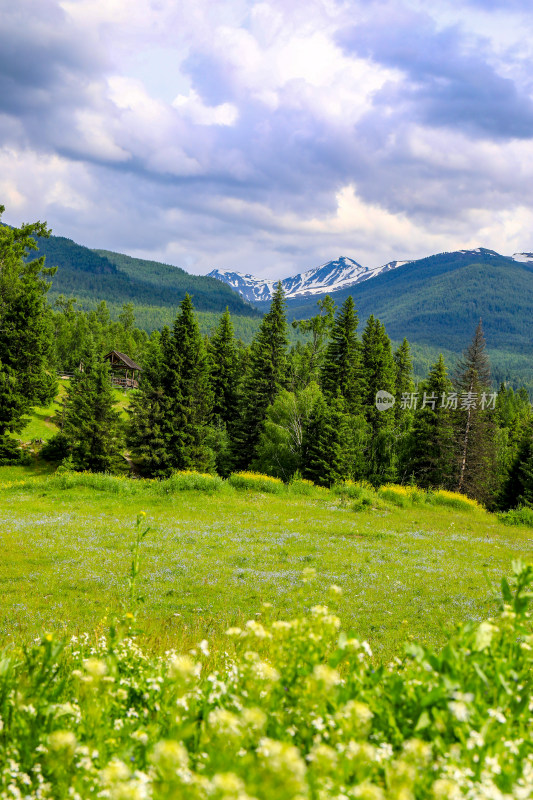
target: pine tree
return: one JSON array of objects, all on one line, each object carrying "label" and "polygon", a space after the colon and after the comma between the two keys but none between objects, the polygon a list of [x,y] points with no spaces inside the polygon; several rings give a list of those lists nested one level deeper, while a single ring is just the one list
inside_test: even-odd
[{"label": "pine tree", "polygon": [[174,323],[172,334],[162,339],[162,378],[164,427],[162,432],[166,442],[172,467],[179,470],[194,469],[207,471],[213,469],[214,455],[208,444],[208,424],[211,418],[212,394],[209,385],[209,367],[207,355],[190,296],[186,294],[180,305],[180,311]]},{"label": "pine tree", "polygon": [[209,376],[211,389],[213,396],[213,416],[215,420],[227,425],[233,422],[237,413],[238,367],[238,358],[233,325],[228,307],[221,316],[219,324],[208,344],[209,368]]},{"label": "pine tree", "polygon": [[411,400],[414,394],[413,368],[410,347],[406,338],[396,350],[393,356],[395,371],[396,400],[394,408],[395,422],[395,447],[397,459],[397,473],[405,479],[408,456],[409,436],[413,422],[413,409]]},{"label": "pine tree", "polygon": [[431,368],[427,379],[419,388],[418,397],[419,403],[414,416],[413,426],[410,438],[410,449],[408,463],[408,472],[415,480],[417,484],[423,487],[431,487],[452,488],[456,472],[456,463],[454,443],[453,410],[448,407],[448,399],[453,388],[447,373],[443,357],[442,354]]},{"label": "pine tree", "polygon": [[112,471],[120,464],[121,442],[119,431],[119,415],[114,409],[115,402],[109,372],[109,364],[98,359],[93,341],[90,337],[87,341],[82,360],[82,369],[75,372],[69,383],[62,423],[62,433],[68,443],[74,468],[80,470],[90,470],[98,472]]},{"label": "pine tree", "polygon": [[499,502],[500,507],[507,509],[522,505],[533,507],[533,425],[531,421],[525,428],[516,456],[512,464],[507,477],[503,486]]},{"label": "pine tree", "polygon": [[457,367],[454,384],[459,394],[459,411],[454,415],[455,429],[455,438],[458,455],[458,469],[457,490],[484,502],[488,502],[495,489],[496,468],[495,419],[493,413],[487,407],[483,408],[483,397],[491,394],[491,380],[490,365],[486,350],[486,345],[480,320],[472,342],[465,352]]},{"label": "pine tree", "polygon": [[395,415],[393,409],[379,410],[376,406],[376,398],[378,391],[384,391],[394,396],[396,392],[395,369],[389,338],[382,323],[371,314],[363,331],[361,352],[363,409],[370,428],[370,437],[367,452],[367,476],[370,481],[377,484],[392,480],[395,476]]},{"label": "pine tree", "polygon": [[268,314],[264,318],[257,334],[251,346],[249,364],[240,389],[239,416],[235,428],[232,444],[235,467],[240,470],[249,466],[254,456],[268,407],[272,404],[279,390],[284,387],[286,376],[288,339],[287,335],[286,306],[282,284],[278,282]]},{"label": "pine tree", "polygon": [[[48,237],[50,233],[45,224],[39,222],[12,229],[0,223],[0,462],[18,458],[18,445],[8,434],[20,431],[24,424],[23,416],[37,402],[45,403],[54,398],[57,385],[55,375],[50,369],[53,341],[50,310],[46,303],[46,295],[50,284],[44,279],[56,271],[44,268],[44,257],[28,261],[29,254],[38,248],[32,236]],[[0,205],[0,218],[5,208]]]},{"label": "pine tree", "polygon": [[345,479],[358,479],[362,477],[363,463],[363,455],[362,440],[365,436],[364,421],[348,413],[345,400],[339,395],[333,398],[319,398],[304,430],[302,454],[302,475],[318,485],[328,486]]},{"label": "pine tree", "polygon": [[360,366],[360,349],[357,337],[358,318],[353,299],[350,295],[342,306],[335,320],[331,330],[331,339],[325,353],[321,377],[321,384],[323,392],[328,396],[333,397],[339,394],[346,400],[347,406],[351,413],[358,413],[361,403]]},{"label": "pine tree", "polygon": [[404,338],[402,344],[398,347],[393,356],[395,371],[396,403],[394,408],[397,421],[403,421],[412,416],[411,410],[408,403],[402,403],[402,397],[410,396],[414,392],[413,369],[412,358],[408,341]]},{"label": "pine tree", "polygon": [[161,335],[153,334],[143,361],[143,370],[141,374],[139,390],[132,393],[129,411],[130,416],[128,429],[127,442],[136,468],[144,477],[166,477],[172,472],[172,460],[165,434],[167,429],[165,414],[167,406],[162,386],[162,341],[171,335],[166,327]]}]

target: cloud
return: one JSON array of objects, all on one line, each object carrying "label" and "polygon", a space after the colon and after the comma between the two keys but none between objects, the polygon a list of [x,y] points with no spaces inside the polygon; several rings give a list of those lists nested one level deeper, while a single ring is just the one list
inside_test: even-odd
[{"label": "cloud", "polygon": [[385,17],[376,17],[340,32],[336,38],[346,52],[369,58],[375,62],[401,71],[406,79],[388,85],[376,99],[376,106],[394,109],[397,116],[434,127],[447,127],[463,130],[472,136],[506,138],[533,138],[533,102],[528,92],[523,90],[511,79],[500,74],[491,61],[486,41],[465,34],[458,24],[440,29],[429,15],[388,5]]},{"label": "cloud", "polygon": [[0,199],[7,207],[6,220],[45,218],[56,232],[86,244],[169,261],[202,273],[216,266],[281,277],[345,253],[368,266],[454,247],[485,245],[497,249],[533,249],[530,209],[533,205],[533,74],[527,26],[516,1],[501,38],[503,11],[497,3],[471,3],[452,13],[448,3],[318,0],[284,0],[177,3],[165,0],[20,0],[15,4],[0,0]]}]

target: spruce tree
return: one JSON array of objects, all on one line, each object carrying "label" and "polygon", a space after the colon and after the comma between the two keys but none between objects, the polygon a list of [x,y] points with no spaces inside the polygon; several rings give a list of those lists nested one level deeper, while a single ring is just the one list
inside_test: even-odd
[{"label": "spruce tree", "polygon": [[242,469],[248,467],[253,459],[268,407],[272,404],[279,390],[284,387],[286,377],[288,340],[287,335],[286,306],[282,284],[278,282],[268,314],[264,318],[257,334],[251,346],[249,364],[240,389],[239,416],[235,428],[232,445],[235,468]]},{"label": "spruce tree", "polygon": [[396,400],[394,408],[395,422],[395,445],[397,460],[397,469],[398,475],[404,478],[407,464],[410,431],[412,426],[414,413],[412,400],[414,393],[413,368],[409,342],[404,338],[403,342],[395,351],[393,356],[395,371]]},{"label": "spruce tree", "polygon": [[302,454],[302,475],[318,485],[328,486],[345,479],[358,479],[362,477],[364,462],[362,442],[367,435],[360,417],[355,417],[349,413],[344,398],[339,395],[332,398],[319,398],[304,430]]},{"label": "spruce tree", "polygon": [[499,498],[500,507],[507,509],[522,505],[533,507],[533,425],[531,421],[524,429],[518,451],[510,468]]},{"label": "spruce tree", "polygon": [[367,452],[367,478],[373,483],[378,484],[392,480],[395,476],[395,416],[393,408],[379,410],[376,405],[376,398],[378,391],[385,391],[392,395],[396,393],[395,367],[389,338],[382,323],[371,314],[363,331],[361,351],[363,408],[370,430],[370,436]]},{"label": "spruce tree", "polygon": [[143,362],[139,389],[131,394],[127,442],[136,469],[145,477],[166,477],[172,472],[172,460],[165,434],[167,430],[166,417],[167,404],[162,385],[162,341],[171,335],[167,327],[161,335],[152,334]]},{"label": "spruce tree", "polygon": [[453,408],[449,408],[449,400],[453,388],[447,373],[443,357],[442,354],[431,368],[427,380],[420,385],[418,395],[418,406],[415,412],[411,436],[407,471],[419,486],[426,487],[452,488],[456,473],[456,463],[454,443]]},{"label": "spruce tree", "polygon": [[121,461],[121,443],[119,420],[119,415],[114,409],[115,404],[109,371],[109,363],[98,359],[92,338],[88,338],[82,357],[81,369],[75,372],[68,385],[62,423],[62,434],[68,444],[74,468],[78,470],[89,470],[99,472],[114,471]]},{"label": "spruce tree", "polygon": [[163,431],[172,467],[179,470],[192,469],[208,471],[213,468],[214,455],[208,444],[208,424],[211,418],[212,396],[209,384],[209,366],[204,342],[199,329],[191,298],[187,293],[180,305],[180,311],[175,321],[171,335],[162,338],[162,377],[164,426]]},{"label": "spruce tree", "polygon": [[[53,399],[57,386],[55,375],[51,369],[53,340],[50,310],[46,303],[46,295],[50,284],[44,279],[56,270],[44,268],[44,257],[29,261],[28,257],[37,247],[33,236],[49,237],[50,233],[45,223],[26,224],[19,228],[8,227],[0,222],[0,462],[18,458],[18,444],[8,435],[20,431],[24,425],[23,415],[37,402],[46,403]],[[0,218],[5,208],[0,205]]]},{"label": "spruce tree", "polygon": [[358,318],[353,299],[350,295],[343,304],[335,319],[331,332],[331,338],[325,353],[321,377],[321,384],[323,392],[328,396],[333,397],[339,394],[344,398],[351,413],[356,413],[360,410],[361,400],[360,369],[360,349],[357,337]]},{"label": "spruce tree", "polygon": [[457,365],[454,384],[459,396],[459,411],[454,415],[456,448],[458,456],[457,489],[485,503],[489,501],[496,488],[496,437],[494,413],[483,404],[483,398],[491,394],[491,374],[481,320],[478,325],[472,342]]},{"label": "spruce tree", "polygon": [[215,421],[219,421],[225,425],[231,424],[237,415],[238,381],[238,357],[233,325],[229,311],[227,307],[220,319],[219,324],[208,344],[209,368],[209,375],[210,385],[213,397],[213,417]]}]

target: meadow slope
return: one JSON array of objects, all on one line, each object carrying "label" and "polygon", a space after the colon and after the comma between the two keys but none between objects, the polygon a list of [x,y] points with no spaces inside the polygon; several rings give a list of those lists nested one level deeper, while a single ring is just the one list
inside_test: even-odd
[{"label": "meadow slope", "polygon": [[[136,514],[143,510],[151,529],[144,542],[139,586],[144,599],[140,612],[147,646],[159,652],[172,645],[198,641],[198,636],[213,636],[259,612],[263,602],[272,602],[275,614],[287,617],[328,598],[328,586],[336,583],[344,589],[337,608],[344,627],[369,640],[378,659],[401,653],[404,642],[410,638],[435,647],[444,643],[447,631],[460,621],[485,619],[495,609],[495,595],[502,575],[510,574],[513,559],[532,560],[533,530],[527,527],[507,527],[482,509],[458,510],[444,506],[414,505],[403,509],[383,499],[361,511],[354,511],[351,498],[313,487],[306,496],[285,488],[279,494],[237,489],[223,482],[216,491],[177,491],[176,485],[103,476],[69,474],[22,479],[22,469],[0,469],[1,564],[0,640],[3,644],[25,641],[46,631],[94,631],[108,615],[120,610],[125,600]],[[302,570],[316,568],[316,578],[302,589]]]}]

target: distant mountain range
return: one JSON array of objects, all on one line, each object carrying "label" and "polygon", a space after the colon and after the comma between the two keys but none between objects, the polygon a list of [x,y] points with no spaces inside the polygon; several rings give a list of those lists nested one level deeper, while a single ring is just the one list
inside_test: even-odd
[{"label": "distant mountain range", "polygon": [[[286,278],[281,281],[287,298],[318,296],[345,288],[374,277],[409,262],[394,261],[377,268],[364,267],[352,259],[344,256],[298,275]],[[237,272],[222,272],[216,269],[208,273],[208,277],[216,278],[230,286],[248,301],[253,303],[271,300],[278,280],[263,280],[255,278],[250,274],[244,274]]]},{"label": "distant mountain range", "polygon": [[[302,273],[280,280],[288,300],[331,294],[352,287],[403,266],[418,262],[394,260],[382,266],[372,268],[364,267],[352,259],[342,255],[337,259],[326,263]],[[250,274],[227,271],[223,272],[216,269],[209,273],[208,277],[216,278],[236,291],[246,300],[252,303],[269,302],[279,280],[259,279]],[[457,253],[468,256],[474,260],[480,255],[500,257],[495,251],[478,248],[474,250],[462,250]],[[511,256],[512,260],[522,263],[533,263],[533,253],[518,253]]]},{"label": "distant mountain range", "polygon": [[[350,258],[343,257],[284,280],[289,319],[304,319],[317,314],[316,301],[329,293],[338,307],[350,295],[354,296],[361,328],[371,313],[383,321],[392,340],[400,341],[405,335],[413,346],[418,375],[424,374],[440,350],[447,354],[447,363],[453,363],[453,355],[461,352],[470,341],[477,322],[482,318],[496,379],[527,385],[533,397],[533,252],[522,252],[506,257],[484,247],[434,255],[413,261],[394,261],[374,269],[365,267]],[[115,317],[125,302],[134,302],[137,323],[149,330],[173,323],[178,305],[186,292],[192,295],[204,331],[210,331],[224,308],[229,307],[239,336],[249,343],[263,314],[269,308],[275,280],[260,280],[252,276],[214,271],[208,276],[192,275],[177,267],[103,250],[92,250],[64,237],[52,237],[38,241],[40,254],[47,256],[47,266],[58,266],[49,295],[51,302],[60,294],[77,297],[84,307],[94,308],[99,301],[106,300]]]}]

